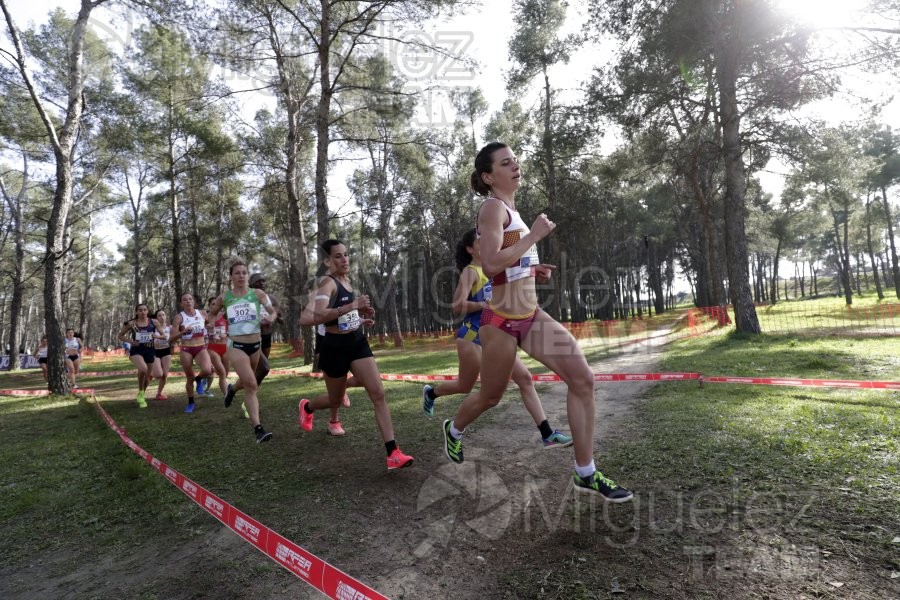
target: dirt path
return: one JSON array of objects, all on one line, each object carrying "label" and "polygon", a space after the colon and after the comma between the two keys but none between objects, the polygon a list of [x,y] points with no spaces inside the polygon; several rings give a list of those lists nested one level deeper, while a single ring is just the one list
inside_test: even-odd
[{"label": "dirt path", "polygon": [[[407,548],[395,544],[395,559],[407,565],[374,579],[376,589],[394,598],[439,598],[458,599],[507,597],[502,578],[511,568],[521,568],[518,549],[530,548],[548,538],[565,534],[574,527],[573,500],[570,478],[574,458],[570,449],[544,451],[532,420],[520,402],[512,400],[498,407],[489,424],[469,426],[465,442],[466,462],[456,466],[442,457],[418,491],[413,531],[409,532]],[[600,462],[606,446],[616,443],[609,433],[627,418],[636,400],[651,384],[645,382],[599,383],[595,388],[598,441],[595,445]],[[660,353],[648,344],[638,344],[628,352],[591,365],[595,372],[654,372]],[[565,385],[555,384],[538,387],[551,426],[567,430]],[[624,481],[628,474],[613,474]]]},{"label": "dirt path", "polygon": [[[570,480],[573,458],[571,449],[544,450],[532,420],[512,392],[512,398],[467,431],[465,464],[452,465],[441,453],[439,427],[443,417],[423,421],[422,426],[434,448],[418,447],[415,468],[396,474],[348,473],[361,478],[359,487],[336,487],[337,502],[315,506],[315,518],[332,532],[311,540],[294,540],[391,598],[508,598],[504,578],[512,569],[542,568],[541,564],[523,564],[523,557],[534,555],[534,548],[572,530],[583,506],[573,499]],[[0,573],[0,596],[8,598],[52,597],[57,598],[321,598],[320,594],[282,569],[199,510],[188,531],[150,531],[145,542],[137,547],[100,551],[85,561],[83,556],[47,556],[23,568]],[[607,447],[615,444],[615,432],[649,383],[603,383],[596,386],[599,465]],[[626,353],[592,365],[596,372],[653,372],[659,354],[649,345],[639,344]],[[551,425],[567,431],[564,384],[538,386]],[[289,511],[303,510],[309,499],[298,499],[298,506],[284,507]],[[627,473],[610,473],[626,483]],[[121,394],[131,393],[123,383]]]}]

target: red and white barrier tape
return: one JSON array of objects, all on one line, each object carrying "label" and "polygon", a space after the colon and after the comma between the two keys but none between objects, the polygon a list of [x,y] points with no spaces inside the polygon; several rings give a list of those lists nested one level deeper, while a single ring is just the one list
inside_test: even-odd
[{"label": "red and white barrier tape", "polygon": [[177,488],[207,512],[274,561],[316,589],[335,600],[351,599],[388,600],[386,597],[295,544],[194,482],[153,456],[126,435],[124,428],[119,427],[98,401],[95,406],[110,428],[119,435],[124,444],[149,463]]},{"label": "red and white barrier tape", "polygon": [[[0,396],[48,396],[52,393],[48,390],[31,390],[9,389],[0,389]],[[93,395],[95,390],[91,388],[75,388],[69,391],[74,394]]]},{"label": "red and white barrier tape", "polygon": [[718,383],[764,385],[816,387],[828,387],[858,389],[881,389],[900,390],[900,381],[880,381],[846,380],[808,379],[784,378],[735,377],[702,377],[701,382],[706,383]]}]

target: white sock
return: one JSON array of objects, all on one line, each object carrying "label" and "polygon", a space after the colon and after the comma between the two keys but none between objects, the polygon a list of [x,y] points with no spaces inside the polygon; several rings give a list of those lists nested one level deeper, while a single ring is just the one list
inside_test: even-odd
[{"label": "white sock", "polygon": [[464,430],[462,431],[457,430],[454,423],[452,422],[451,421],[450,434],[453,438],[457,440],[461,439],[464,433]]},{"label": "white sock", "polygon": [[575,471],[578,476],[584,479],[588,478],[592,476],[596,470],[595,464],[593,458],[588,465],[584,466],[579,466],[576,461],[575,467]]}]

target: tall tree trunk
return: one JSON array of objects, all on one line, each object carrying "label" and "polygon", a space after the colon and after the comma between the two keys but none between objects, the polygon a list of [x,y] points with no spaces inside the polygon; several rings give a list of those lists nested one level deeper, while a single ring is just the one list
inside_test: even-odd
[{"label": "tall tree trunk", "polygon": [[189,177],[190,186],[187,191],[189,201],[191,225],[189,236],[191,252],[191,289],[193,294],[197,301],[199,306],[205,306],[206,299],[202,293],[200,287],[200,264],[201,242],[200,238],[199,225],[197,201],[197,195],[201,186],[194,185],[193,177]]},{"label": "tall tree trunk", "polygon": [[778,290],[777,286],[780,258],[783,242],[783,238],[779,236],[777,242],[775,255],[773,260],[772,277],[772,297],[771,304],[776,305],[778,298]]},{"label": "tall tree trunk", "polygon": [[93,201],[90,201],[88,209],[88,229],[86,239],[86,252],[84,286],[81,303],[82,307],[82,311],[78,330],[81,334],[81,338],[87,346],[96,346],[96,340],[93,339],[92,332],[93,313],[92,306],[92,278],[93,262],[92,258],[93,252]]},{"label": "tall tree trunk", "polygon": [[185,291],[183,284],[182,275],[180,216],[180,208],[177,190],[175,146],[173,127],[174,119],[174,105],[170,92],[169,108],[169,131],[167,139],[168,144],[167,153],[167,177],[169,189],[169,207],[171,223],[172,245],[172,262],[174,290],[178,300]]},{"label": "tall tree trunk", "polygon": [[746,179],[740,144],[740,116],[738,110],[736,86],[737,72],[737,58],[735,54],[738,50],[723,39],[717,49],[716,72],[719,88],[719,103],[722,126],[725,167],[726,198],[725,223],[726,257],[729,274],[729,289],[734,309],[736,332],[759,334],[761,330],[752,297],[749,281],[747,244],[745,228],[745,216],[744,183]]},{"label": "tall tree trunk", "polygon": [[314,188],[316,201],[317,223],[317,242],[319,246],[329,238],[329,211],[327,201],[327,179],[330,137],[330,110],[333,91],[330,68],[331,30],[331,0],[321,0],[321,14],[318,47],[320,86],[320,94],[317,106],[315,122],[317,135],[315,177]]},{"label": "tall tree trunk", "polygon": [[[308,273],[305,208],[301,202],[298,188],[300,184],[300,173],[298,157],[302,140],[300,128],[301,108],[294,97],[291,80],[284,66],[283,61],[279,59],[279,71],[288,114],[288,130],[285,142],[286,162],[285,180],[288,203],[288,269],[286,302],[287,314],[284,316],[289,338],[293,344],[303,338],[304,364],[311,364],[313,360],[312,327],[301,333],[299,322],[300,315],[306,302]],[[317,156],[317,177],[316,181],[317,207],[319,197],[318,160]],[[326,136],[324,168],[327,176],[327,125]],[[327,214],[327,202],[326,191],[323,187],[321,191]],[[324,221],[327,235],[327,217]]]},{"label": "tall tree trunk", "polygon": [[891,210],[886,191],[886,187],[882,185],[882,199],[887,223],[891,260],[892,277],[896,295],[900,299],[900,266],[898,266],[898,256],[896,251]]},{"label": "tall tree trunk", "polygon": [[[552,126],[552,91],[550,85],[547,65],[543,65],[544,91],[543,122],[544,127],[543,136],[543,160],[547,175],[548,208],[552,219],[560,219],[556,212],[557,202],[557,185],[556,180],[554,142]],[[546,311],[557,320],[562,320],[561,309],[562,303],[561,298],[563,289],[562,282],[564,275],[560,274],[551,278],[553,289]],[[549,259],[550,264],[559,265],[563,240],[559,234],[548,237],[550,254]]]},{"label": "tall tree trunk", "polygon": [[12,230],[14,241],[14,258],[12,282],[12,297],[10,311],[10,326],[9,333],[10,355],[9,370],[14,371],[21,369],[19,352],[22,337],[21,318],[22,306],[25,289],[24,275],[25,243],[23,216],[23,203],[27,192],[28,180],[28,160],[27,155],[23,150],[23,168],[21,186],[14,199],[11,195],[0,177],[0,191],[10,212],[10,226]]},{"label": "tall tree trunk", "polygon": [[[222,293],[223,289],[224,257],[224,245],[220,243],[216,245],[216,260],[215,283],[215,290],[213,296]],[[225,203],[220,201],[219,208],[219,226],[224,229],[225,226]]]},{"label": "tall tree trunk", "polygon": [[841,234],[838,212],[832,211],[834,233],[835,239],[835,248],[838,258],[837,264],[840,275],[840,282],[845,298],[846,306],[852,306],[853,294],[849,259],[848,238],[847,240],[849,215],[846,209],[843,213],[843,237]]}]

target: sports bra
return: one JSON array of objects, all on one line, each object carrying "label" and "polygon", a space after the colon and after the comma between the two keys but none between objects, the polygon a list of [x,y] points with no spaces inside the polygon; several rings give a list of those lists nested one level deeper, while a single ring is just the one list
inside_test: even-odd
[{"label": "sports bra", "polygon": [[[535,266],[540,263],[536,245],[532,245],[522,256],[502,271],[494,275],[491,279],[493,285],[498,286],[529,277],[535,277]],[[497,199],[507,211],[508,224],[504,227],[501,250],[515,245],[519,240],[530,232],[530,228],[525,224],[518,211],[514,211],[503,201],[491,196],[489,198]],[[476,236],[480,237],[480,232],[478,231],[476,218]]]},{"label": "sports bra", "polygon": [[[360,325],[360,319],[358,310],[352,310],[334,319],[323,324],[326,326],[337,326],[341,332],[349,332],[357,330]],[[328,308],[336,308],[351,304],[354,299],[354,292],[348,290],[332,275],[330,275],[336,285],[336,292],[334,297],[329,300]]]},{"label": "sports bra", "polygon": [[188,341],[196,338],[202,340],[206,332],[205,320],[199,310],[195,310],[194,316],[187,315],[183,310],[180,314],[182,318],[182,325],[184,329],[182,336],[182,341]]}]

